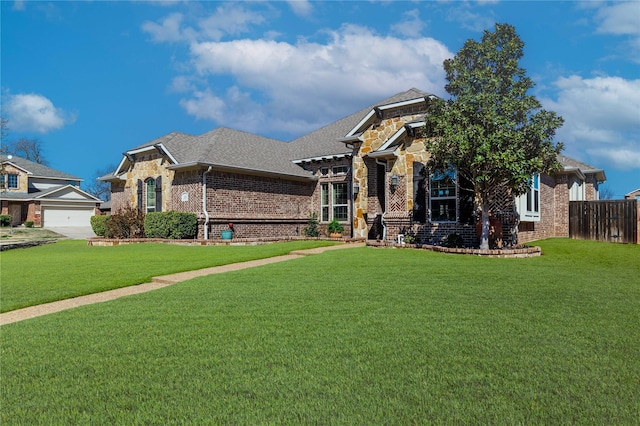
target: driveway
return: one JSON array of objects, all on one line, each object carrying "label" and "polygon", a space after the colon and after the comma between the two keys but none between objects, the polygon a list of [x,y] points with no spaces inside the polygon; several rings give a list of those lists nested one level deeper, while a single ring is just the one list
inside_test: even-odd
[{"label": "driveway", "polygon": [[86,239],[91,238],[96,236],[91,227],[49,227],[45,228],[62,235],[70,239]]}]

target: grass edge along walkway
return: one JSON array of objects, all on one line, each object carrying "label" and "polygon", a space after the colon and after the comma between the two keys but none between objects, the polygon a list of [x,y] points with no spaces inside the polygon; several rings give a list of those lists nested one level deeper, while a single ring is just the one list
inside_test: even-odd
[{"label": "grass edge along walkway", "polygon": [[151,282],[86,295],[28,307],[6,312],[0,314],[0,326],[90,304],[105,302],[127,296],[146,292],[163,288],[176,283],[203,276],[228,272],[296,259],[304,256],[322,253],[328,250],[363,247],[365,243],[347,243],[337,245],[301,250],[295,250],[288,254],[274,257],[235,263],[156,277],[153,277]]}]

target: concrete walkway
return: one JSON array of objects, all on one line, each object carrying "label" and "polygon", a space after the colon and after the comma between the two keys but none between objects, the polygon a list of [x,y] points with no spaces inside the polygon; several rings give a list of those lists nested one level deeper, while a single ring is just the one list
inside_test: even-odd
[{"label": "concrete walkway", "polygon": [[7,312],[0,314],[0,326],[81,306],[113,300],[122,297],[146,292],[162,288],[180,282],[199,277],[233,271],[281,262],[306,256],[322,253],[326,251],[349,248],[364,247],[366,243],[350,243],[304,250],[294,251],[287,255],[225,265],[163,276],[153,277],[152,282],[107,291],[29,307]]}]

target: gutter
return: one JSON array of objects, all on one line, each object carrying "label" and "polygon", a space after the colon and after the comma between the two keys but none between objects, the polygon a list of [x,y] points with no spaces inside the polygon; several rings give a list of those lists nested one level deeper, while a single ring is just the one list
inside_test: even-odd
[{"label": "gutter", "polygon": [[211,172],[214,166],[209,166],[207,170],[203,172],[202,193],[202,204],[203,212],[205,216],[204,231],[204,240],[208,240],[208,230],[209,222],[210,218],[207,209],[207,190],[206,175]]}]

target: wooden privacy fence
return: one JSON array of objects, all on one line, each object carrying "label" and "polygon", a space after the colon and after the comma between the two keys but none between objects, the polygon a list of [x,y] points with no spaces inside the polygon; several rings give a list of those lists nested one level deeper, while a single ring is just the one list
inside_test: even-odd
[{"label": "wooden privacy fence", "polygon": [[640,243],[640,237],[639,233],[640,207],[637,200],[608,200],[604,201],[570,201],[569,206],[569,238],[624,243]]}]

